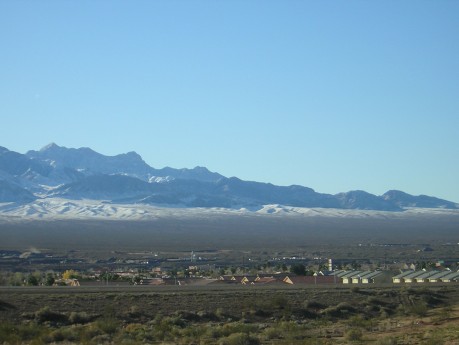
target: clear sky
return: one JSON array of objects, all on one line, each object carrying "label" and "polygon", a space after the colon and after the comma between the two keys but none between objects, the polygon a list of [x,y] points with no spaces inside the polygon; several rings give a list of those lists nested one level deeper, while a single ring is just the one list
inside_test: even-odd
[{"label": "clear sky", "polygon": [[313,188],[319,192],[333,193],[361,189],[379,195],[390,189],[399,189],[414,195],[427,194],[459,202],[459,1],[410,0],[404,1],[192,1],[21,1],[5,0],[0,3],[0,146],[23,153],[53,142],[65,147],[89,147],[108,156],[135,150],[154,168],[169,166],[177,168],[203,166],[224,175],[282,185],[299,184]]}]

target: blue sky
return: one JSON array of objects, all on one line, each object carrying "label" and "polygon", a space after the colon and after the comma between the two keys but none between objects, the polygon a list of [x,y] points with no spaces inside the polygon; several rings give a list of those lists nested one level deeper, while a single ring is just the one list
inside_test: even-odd
[{"label": "blue sky", "polygon": [[399,189],[415,195],[427,194],[459,202],[459,1],[162,1],[0,1],[0,145],[22,153],[54,142],[65,147],[88,147],[107,155],[136,151],[155,168],[205,166],[224,175],[284,185],[301,184],[321,192],[334,193],[360,189],[379,195],[390,189]]}]

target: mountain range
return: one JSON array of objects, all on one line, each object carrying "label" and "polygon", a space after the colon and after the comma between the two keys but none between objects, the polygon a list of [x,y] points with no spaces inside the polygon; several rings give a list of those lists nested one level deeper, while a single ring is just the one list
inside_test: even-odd
[{"label": "mountain range", "polygon": [[160,205],[166,207],[195,207],[250,208],[273,204],[309,208],[326,208],[395,211],[401,211],[407,208],[430,208],[459,209],[459,204],[426,195],[414,196],[401,191],[391,190],[380,196],[374,195],[361,190],[332,195],[317,192],[310,188],[298,185],[278,186],[272,184],[241,180],[235,177],[226,177],[202,167],[196,167],[192,169],[180,169],[168,168],[156,169],[150,166],[136,152],[131,152],[114,156],[106,156],[96,152],[89,148],[68,148],[59,146],[53,143],[44,147],[38,151],[31,151],[21,154],[0,146],[0,202],[25,204],[38,200],[52,199],[67,200],[91,199],[120,204],[141,204]]}]

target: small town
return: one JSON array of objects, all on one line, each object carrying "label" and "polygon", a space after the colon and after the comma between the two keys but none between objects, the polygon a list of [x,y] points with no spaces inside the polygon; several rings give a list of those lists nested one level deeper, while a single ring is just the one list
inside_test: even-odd
[{"label": "small town", "polygon": [[459,268],[455,260],[447,262],[441,260],[436,262],[396,263],[378,265],[365,263],[347,262],[345,260],[321,259],[308,260],[303,257],[289,257],[275,258],[262,264],[253,261],[249,258],[241,265],[225,265],[215,257],[204,259],[192,251],[188,257],[178,258],[163,258],[155,254],[151,258],[131,259],[118,259],[114,257],[90,263],[83,260],[34,252],[0,251],[1,274],[0,285],[7,286],[113,286],[186,286],[223,285],[232,286],[241,285],[250,286],[273,285],[316,286],[339,284],[350,285],[433,284],[455,283],[459,281]]}]

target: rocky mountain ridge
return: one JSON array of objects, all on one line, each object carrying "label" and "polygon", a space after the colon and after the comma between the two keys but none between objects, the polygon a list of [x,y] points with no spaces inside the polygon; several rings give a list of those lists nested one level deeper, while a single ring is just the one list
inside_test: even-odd
[{"label": "rocky mountain ridge", "polygon": [[362,191],[352,191],[335,195],[319,193],[310,188],[296,185],[286,186],[277,186],[272,184],[241,180],[235,177],[228,178],[202,167],[191,169],[178,169],[170,168],[156,169],[150,166],[135,152],[131,152],[114,156],[106,156],[96,152],[89,148],[66,148],[51,143],[38,151],[31,151],[21,154],[0,146],[0,202],[26,203],[37,199],[56,198],[70,200],[86,199],[101,200],[116,203],[192,207],[251,208],[272,204],[286,205],[294,207],[400,211],[408,207],[459,209],[458,205],[449,201],[423,195],[415,196],[399,191],[392,190],[378,196]]}]

